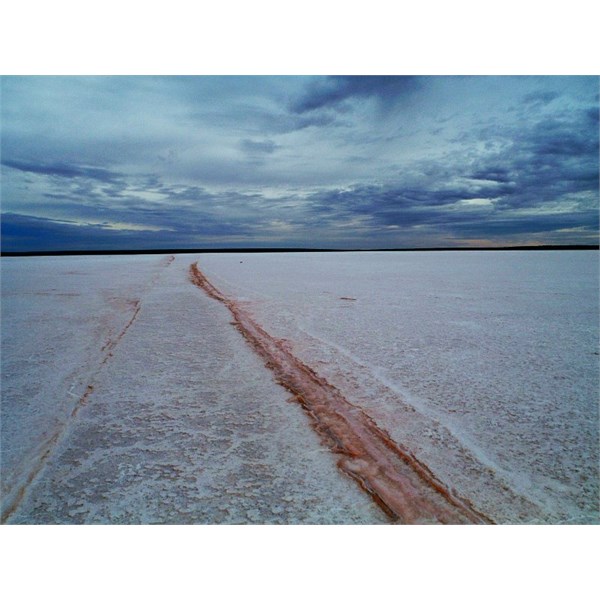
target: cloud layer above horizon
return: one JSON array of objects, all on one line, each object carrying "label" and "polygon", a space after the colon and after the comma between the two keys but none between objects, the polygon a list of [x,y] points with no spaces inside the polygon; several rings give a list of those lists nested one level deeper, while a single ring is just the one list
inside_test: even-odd
[{"label": "cloud layer above horizon", "polygon": [[483,246],[526,244],[586,244],[598,242],[598,77],[296,77],[3,77],[1,125],[2,251],[179,248],[279,247],[361,248]]}]

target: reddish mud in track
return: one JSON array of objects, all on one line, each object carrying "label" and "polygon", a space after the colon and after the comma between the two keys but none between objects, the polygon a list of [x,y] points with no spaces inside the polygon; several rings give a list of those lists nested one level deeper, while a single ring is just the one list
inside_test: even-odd
[{"label": "reddish mud in track", "polygon": [[407,450],[400,447],[360,408],[352,404],[335,388],[292,354],[282,341],[272,337],[258,325],[232,300],[225,296],[211,284],[194,263],[190,267],[190,280],[212,298],[221,302],[231,311],[237,328],[274,373],[277,381],[290,392],[310,416],[312,425],[331,449],[342,456],[338,462],[339,468],[358,482],[393,520],[400,523],[446,523],[450,524],[471,523],[488,524],[494,522],[472,507],[469,502],[456,496]]}]

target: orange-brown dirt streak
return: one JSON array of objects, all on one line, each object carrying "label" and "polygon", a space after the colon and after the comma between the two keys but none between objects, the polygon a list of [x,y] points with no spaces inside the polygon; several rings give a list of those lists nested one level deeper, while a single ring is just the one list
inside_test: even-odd
[{"label": "orange-brown dirt streak", "polygon": [[[33,468],[27,476],[26,480],[22,483],[10,505],[6,507],[0,518],[0,523],[5,523],[10,516],[14,513],[23,499],[28,488],[33,481],[42,469],[55,446],[64,433],[65,426],[62,430],[56,431],[53,435],[44,445]],[[74,418],[77,414],[82,406],[86,404],[89,396],[94,391],[94,387],[90,384],[72,409],[70,417]]]},{"label": "orange-brown dirt streak", "polygon": [[397,444],[360,408],[350,403],[335,387],[289,352],[284,341],[273,338],[247,315],[235,302],[225,296],[211,284],[194,263],[190,267],[190,280],[212,298],[225,304],[232,314],[237,328],[274,373],[278,382],[289,391],[311,417],[313,426],[333,451],[342,455],[338,463],[339,468],[357,481],[392,518],[403,523],[494,523],[491,519],[474,509],[469,502],[456,496],[422,463],[410,452]]},{"label": "orange-brown dirt streak", "polygon": [[112,351],[116,346],[136,319],[141,308],[140,300],[138,299],[133,301],[132,305],[135,309],[133,314],[130,320],[114,340],[110,339],[105,344],[101,349],[102,352],[106,351],[106,354],[100,364],[105,364],[112,355]]},{"label": "orange-brown dirt streak", "polygon": [[[4,511],[0,517],[0,523],[5,523],[10,516],[14,513],[23,499],[28,488],[40,472],[44,466],[53,449],[65,433],[68,427],[69,421],[63,425],[61,430],[55,432],[52,436],[44,445],[33,468],[17,491],[15,497],[10,504]],[[101,348],[101,352],[106,351],[105,355],[100,364],[100,369],[112,356],[112,351],[123,337],[136,319],[141,309],[141,301],[138,299],[131,304],[135,309],[131,318],[114,340],[110,340]],[[70,419],[75,418],[80,409],[87,403],[89,396],[94,392],[94,385],[89,384],[84,392],[74,405],[70,415]],[[175,257],[171,255],[164,259],[163,264],[166,268],[172,263]]]}]

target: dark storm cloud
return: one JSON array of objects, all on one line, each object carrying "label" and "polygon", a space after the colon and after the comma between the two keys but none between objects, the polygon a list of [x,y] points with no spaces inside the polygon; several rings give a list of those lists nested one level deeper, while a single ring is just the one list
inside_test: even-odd
[{"label": "dark storm cloud", "polygon": [[458,189],[434,190],[407,190],[402,188],[376,187],[370,186],[335,192],[318,193],[310,199],[314,214],[318,214],[320,223],[343,223],[357,217],[366,218],[364,222],[374,229],[395,227],[408,228],[427,226],[437,231],[450,233],[457,237],[495,238],[506,234],[532,234],[578,228],[591,234],[598,229],[599,216],[597,210],[587,208],[575,209],[568,213],[546,214],[542,212],[531,214],[521,214],[509,208],[504,208],[488,198],[492,194],[487,190],[481,189],[477,195],[470,191]]},{"label": "dark storm cloud", "polygon": [[471,179],[503,183],[509,183],[511,180],[509,171],[505,168],[501,168],[490,166],[474,171],[471,175]]},{"label": "dark storm cloud", "polygon": [[[515,187],[515,193],[502,198],[504,203],[515,207],[535,204],[552,199],[557,199],[570,193],[585,192],[595,193],[597,199],[599,158],[598,151],[598,129],[587,125],[588,117],[586,111],[575,111],[566,118],[545,120],[514,134],[514,143],[496,157],[510,175],[510,179]],[[486,162],[490,163],[493,157],[488,157]]]},{"label": "dark storm cloud", "polygon": [[343,101],[353,98],[368,97],[375,97],[386,103],[392,102],[400,96],[413,91],[417,86],[417,78],[410,76],[332,76],[312,82],[301,96],[290,103],[291,112],[302,114],[324,108],[331,107],[341,111]]},{"label": "dark storm cloud", "polygon": [[61,240],[70,248],[87,243],[89,247],[163,247],[283,245],[369,247],[435,243],[430,240],[494,239],[553,240],[562,235],[589,242],[598,228],[598,78],[430,78],[368,77],[312,78],[21,78],[2,83],[3,250],[50,244],[57,250]]},{"label": "dark storm cloud", "polygon": [[[246,229],[210,218],[202,219],[195,218],[193,223],[179,223],[178,231],[166,230],[133,230],[112,228],[109,223],[99,224],[66,222],[9,213],[4,213],[2,217],[1,229],[2,239],[2,251],[7,252],[34,251],[93,250],[114,250],[128,248],[144,249],[161,248],[211,247],[218,246],[224,237],[233,237],[249,233]],[[202,241],[197,237],[202,234]]]},{"label": "dark storm cloud", "polygon": [[599,107],[592,107],[588,109],[587,108],[586,115],[589,121],[593,124],[598,124],[600,119],[600,112],[598,108]]},{"label": "dark storm cloud", "polygon": [[449,230],[458,236],[465,235],[481,238],[506,234],[521,234],[581,228],[591,233],[598,228],[598,129],[589,126],[590,109],[568,110],[556,116],[533,122],[512,131],[501,133],[507,141],[496,150],[462,161],[448,156],[442,169],[438,162],[418,164],[417,170],[427,174],[419,186],[395,185],[354,185],[338,191],[331,190],[316,194],[311,199],[313,209],[329,220],[357,217],[369,217],[372,226],[401,226],[434,225],[440,230]]},{"label": "dark storm cloud", "polygon": [[448,225],[457,233],[467,236],[479,236],[483,230],[486,236],[493,237],[511,234],[528,234],[557,232],[562,230],[578,228],[592,233],[598,230],[599,216],[597,211],[585,211],[575,214],[527,215],[517,218],[499,218],[493,219],[486,223],[484,228],[475,220],[462,219]]},{"label": "dark storm cloud", "polygon": [[2,250],[6,252],[78,250],[91,249],[95,250],[127,248],[152,248],[153,239],[149,232],[114,231],[98,225],[79,226],[72,223],[65,223],[59,221],[9,213],[4,213],[2,217],[1,229],[2,237]]},{"label": "dark storm cloud", "polygon": [[547,91],[537,91],[526,95],[523,100],[524,104],[532,105],[543,105],[548,104],[560,96],[557,92]]},{"label": "dark storm cloud", "polygon": [[330,218],[334,220],[356,216],[370,216],[376,224],[389,225],[405,223],[408,218],[411,223],[417,223],[424,222],[441,217],[444,213],[440,211],[441,207],[450,205],[470,197],[471,193],[456,189],[440,190],[408,189],[401,187],[377,186],[358,186],[342,191],[329,191],[314,195],[310,199],[314,211],[318,213],[324,218]]},{"label": "dark storm cloud", "polygon": [[534,155],[544,157],[548,155],[567,157],[580,157],[596,152],[598,136],[586,127],[582,127],[581,121],[576,123],[554,120],[539,122],[521,141],[525,148]]},{"label": "dark storm cloud", "polygon": [[119,174],[115,173],[103,168],[80,166],[71,164],[59,163],[48,163],[46,164],[20,160],[2,159],[1,164],[5,166],[25,172],[69,178],[75,178],[80,177],[94,179],[107,182],[111,182],[120,178]]}]

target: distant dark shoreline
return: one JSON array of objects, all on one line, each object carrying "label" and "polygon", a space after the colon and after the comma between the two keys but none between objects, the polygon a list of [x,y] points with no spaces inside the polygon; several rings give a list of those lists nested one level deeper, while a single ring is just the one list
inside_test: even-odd
[{"label": "distant dark shoreline", "polygon": [[600,250],[600,245],[595,245],[550,245],[528,246],[482,247],[477,248],[471,247],[459,247],[403,248],[359,249],[292,248],[233,248],[211,249],[200,248],[182,249],[183,248],[115,250],[75,250],[0,252],[0,256],[5,257],[47,256],[118,255],[184,254],[235,253],[287,253],[310,252],[462,252],[485,251],[540,251],[573,250]]}]

